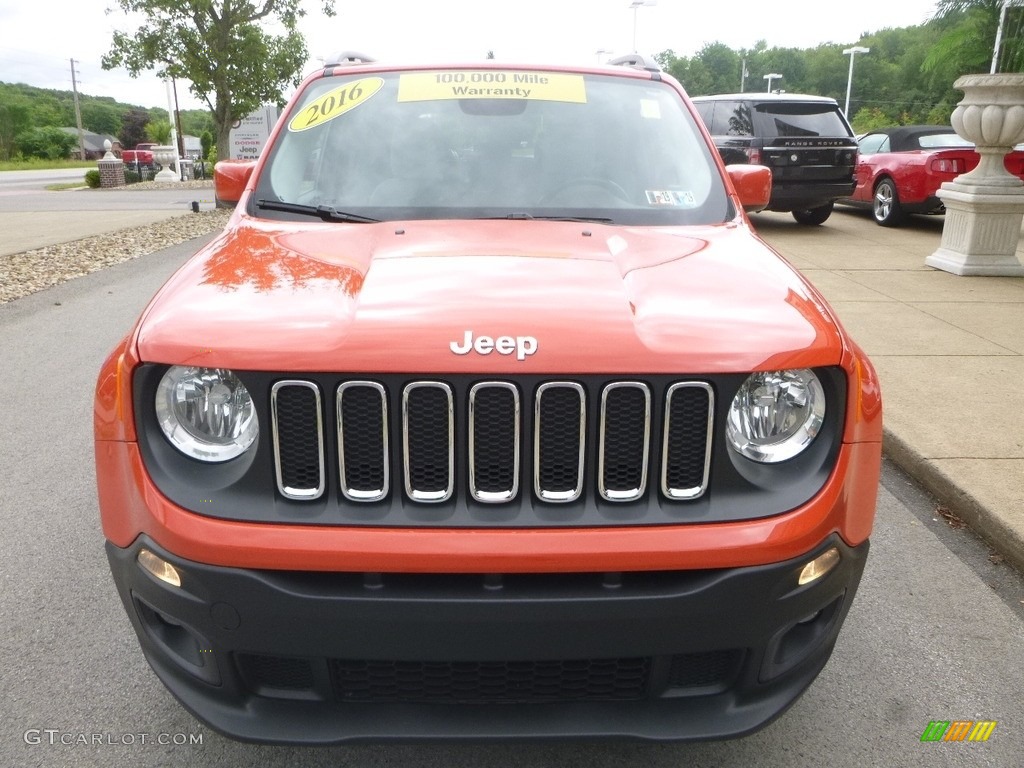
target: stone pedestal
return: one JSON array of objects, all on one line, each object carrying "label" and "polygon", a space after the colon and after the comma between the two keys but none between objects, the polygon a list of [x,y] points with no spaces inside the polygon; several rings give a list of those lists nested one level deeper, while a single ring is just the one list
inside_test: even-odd
[{"label": "stone pedestal", "polygon": [[938,193],[946,208],[945,220],[939,249],[926,258],[926,265],[962,276],[1024,276],[1024,266],[1016,256],[1024,213],[1024,188],[988,187],[946,182]]},{"label": "stone pedestal", "polygon": [[1024,140],[1024,74],[965,75],[953,85],[966,94],[952,114],[951,122],[958,135],[974,143],[980,158],[977,168],[951,182],[944,183],[937,194],[947,208],[940,248],[926,259],[927,265],[959,275],[1024,276],[1024,267],[1016,256],[1024,213],[1024,183],[1005,169],[1004,158],[1016,144]]},{"label": "stone pedestal", "polygon": [[122,186],[126,185],[124,163],[119,159],[113,158],[111,159],[103,159],[98,161],[98,167],[100,175],[100,188],[108,188]]}]

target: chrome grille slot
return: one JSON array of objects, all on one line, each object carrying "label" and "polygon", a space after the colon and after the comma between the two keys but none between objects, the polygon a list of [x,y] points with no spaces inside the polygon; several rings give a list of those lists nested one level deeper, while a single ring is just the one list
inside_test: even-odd
[{"label": "chrome grille slot", "polygon": [[454,410],[452,389],[445,383],[424,381],[407,384],[403,392],[404,477],[406,494],[414,501],[429,502],[442,502],[450,498],[454,488]]},{"label": "chrome grille slot", "polygon": [[680,382],[669,387],[666,396],[661,486],[662,492],[667,498],[681,500],[698,498],[706,491],[710,471],[711,445],[714,405],[714,396],[710,385],[702,382]]},{"label": "chrome grille slot", "polygon": [[339,462],[342,494],[349,500],[367,502],[382,500],[389,493],[390,465],[388,437],[388,411],[386,390],[380,383],[368,381],[350,381],[338,386],[337,403]]},{"label": "chrome grille slot", "polygon": [[315,383],[298,380],[285,380],[274,384],[271,390],[272,434],[277,487],[285,498],[300,500],[318,499],[323,493],[325,486],[323,424],[320,392]]},{"label": "chrome grille slot", "polygon": [[534,438],[534,486],[537,497],[544,501],[565,503],[576,500],[581,494],[583,486],[586,419],[586,401],[583,386],[573,382],[549,382],[540,385],[536,391]]},{"label": "chrome grille slot", "polygon": [[651,409],[650,391],[645,384],[638,382],[618,382],[607,385],[602,393],[599,445],[599,464],[598,473],[599,491],[604,500],[620,502],[636,500],[645,494],[648,469]]},{"label": "chrome grille slot", "polygon": [[470,390],[468,440],[470,493],[475,500],[486,503],[499,503],[513,500],[518,495],[520,468],[520,428],[521,421],[519,391],[514,385],[506,382],[486,382],[474,385]]}]

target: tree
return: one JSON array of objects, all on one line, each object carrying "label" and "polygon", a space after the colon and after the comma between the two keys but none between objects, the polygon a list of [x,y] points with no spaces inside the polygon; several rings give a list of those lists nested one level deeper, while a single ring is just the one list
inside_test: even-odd
[{"label": "tree", "polygon": [[150,141],[160,145],[166,145],[170,144],[171,130],[171,123],[165,120],[153,120],[146,125],[145,132],[147,137]]},{"label": "tree", "polygon": [[119,136],[123,149],[134,149],[137,144],[146,140],[145,128],[150,119],[149,113],[141,109],[132,109],[123,113],[121,118],[122,126]]},{"label": "tree", "polygon": [[106,104],[96,101],[82,99],[81,110],[82,118],[85,129],[104,135],[117,135],[121,129],[121,118],[117,107],[112,104]]},{"label": "tree", "polygon": [[35,157],[48,160],[65,159],[77,144],[77,137],[57,127],[36,127],[22,133],[16,139],[17,145],[22,154],[28,157]]},{"label": "tree", "polygon": [[[949,23],[946,32],[941,36],[924,62],[924,70],[948,77],[948,72],[989,72],[1003,0],[938,0],[936,18]],[[1014,6],[1007,8],[997,72],[1024,72],[1024,10]]]},{"label": "tree", "polygon": [[26,100],[13,98],[0,104],[0,160],[8,160],[14,157],[16,149],[16,137],[28,129],[31,124],[30,107]]},{"label": "tree", "polygon": [[[297,85],[308,55],[304,39],[297,29],[297,20],[305,15],[298,0],[260,0],[257,5],[249,0],[116,0],[125,14],[141,14],[144,18],[141,26],[132,33],[115,31],[110,52],[103,57],[102,65],[106,70],[123,65],[133,77],[146,70],[155,70],[158,76],[185,79],[191,82],[190,91],[207,104],[213,116],[219,160],[227,157],[232,122],[251,113],[264,104],[281,102],[285,87]],[[323,0],[323,12],[330,17],[334,14],[334,0]],[[261,28],[263,24],[283,29],[284,35],[268,34]]]}]

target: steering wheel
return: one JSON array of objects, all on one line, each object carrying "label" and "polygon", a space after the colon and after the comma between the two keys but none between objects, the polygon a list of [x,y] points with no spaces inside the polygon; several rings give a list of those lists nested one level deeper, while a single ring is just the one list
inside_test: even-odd
[{"label": "steering wheel", "polygon": [[598,188],[610,194],[623,202],[629,202],[630,197],[628,192],[616,182],[607,179],[592,177],[577,177],[567,181],[543,196],[538,204],[543,206],[565,193],[574,189],[587,187]]}]

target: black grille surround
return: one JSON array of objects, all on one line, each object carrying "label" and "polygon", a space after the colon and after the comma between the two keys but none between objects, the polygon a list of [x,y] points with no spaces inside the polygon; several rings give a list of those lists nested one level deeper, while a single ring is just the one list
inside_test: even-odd
[{"label": "black grille surround", "polygon": [[[138,369],[135,379],[136,418],[144,461],[156,486],[176,504],[209,517],[256,522],[397,527],[479,527],[496,528],[666,525],[751,519],[784,513],[811,499],[828,478],[839,450],[845,407],[846,376],[840,368],[815,368],[826,394],[826,420],[820,435],[802,455],[777,465],[757,465],[727,447],[723,432],[729,405],[747,374],[669,375],[505,376],[236,372],[257,404],[261,431],[255,449],[229,462],[207,465],[182,455],[166,441],[152,413],[156,388],[167,366],[146,364]],[[317,444],[310,403],[318,399],[322,437]],[[319,459],[323,455],[321,476],[310,470]]]}]

